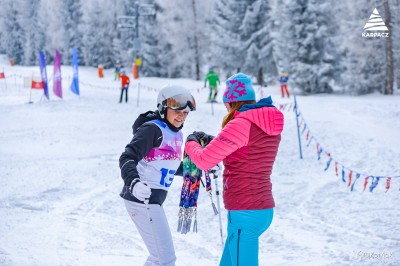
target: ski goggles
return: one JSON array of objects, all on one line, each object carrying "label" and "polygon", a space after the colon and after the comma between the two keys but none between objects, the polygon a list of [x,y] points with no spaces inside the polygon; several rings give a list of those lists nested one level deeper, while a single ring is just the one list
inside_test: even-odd
[{"label": "ski goggles", "polygon": [[196,110],[196,103],[193,97],[190,93],[182,93],[184,94],[179,94],[169,98],[163,101],[162,104],[164,107],[169,108],[173,110],[182,110],[188,108],[192,111]]}]

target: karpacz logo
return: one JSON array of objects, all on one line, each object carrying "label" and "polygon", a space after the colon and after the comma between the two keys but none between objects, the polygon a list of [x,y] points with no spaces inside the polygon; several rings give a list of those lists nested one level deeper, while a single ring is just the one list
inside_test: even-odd
[{"label": "karpacz logo", "polygon": [[[376,8],[375,8],[372,13],[368,21],[365,25],[364,27],[364,31],[362,34],[362,37],[385,37],[383,38],[389,37],[389,32],[381,32],[384,31],[388,31],[388,29],[385,24],[378,12]],[[381,31],[379,32],[365,32],[366,31]]]},{"label": "karpacz logo", "polygon": [[385,37],[385,38],[389,37],[389,33],[379,33],[373,32],[367,33],[369,32],[363,32],[362,35],[362,37]]}]

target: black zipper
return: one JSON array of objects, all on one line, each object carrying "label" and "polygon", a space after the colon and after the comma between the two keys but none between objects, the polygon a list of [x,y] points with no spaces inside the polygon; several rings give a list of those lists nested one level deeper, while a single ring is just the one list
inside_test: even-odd
[{"label": "black zipper", "polygon": [[239,251],[240,237],[241,229],[238,229],[238,236],[237,251],[237,266],[239,266]]}]

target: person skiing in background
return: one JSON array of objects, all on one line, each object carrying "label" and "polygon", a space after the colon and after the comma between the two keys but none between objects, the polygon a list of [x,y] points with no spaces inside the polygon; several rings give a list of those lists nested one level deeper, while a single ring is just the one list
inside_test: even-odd
[{"label": "person skiing in background", "polygon": [[177,170],[181,162],[183,138],[181,130],[190,111],[194,111],[196,107],[195,99],[186,88],[178,86],[167,86],[160,91],[157,98],[157,110],[140,114],[133,125],[133,138],[120,157],[119,164],[124,185],[120,195],[123,199],[128,213],[140,234],[150,254],[145,265],[162,265],[166,266],[175,265],[176,257],[172,237],[163,206],[168,190],[172,183]]},{"label": "person skiing in background", "polygon": [[[188,136],[185,150],[197,167],[203,170],[208,169],[222,161],[224,165],[223,180],[223,196],[225,207],[228,211],[228,233],[220,265],[258,265],[258,237],[269,228],[273,218],[273,212],[275,205],[270,177],[280,142],[284,121],[284,116],[278,109],[273,106],[271,97],[264,98],[257,103],[250,76],[239,73],[229,78],[226,82],[226,89],[223,96],[223,101],[229,113],[223,119],[221,132],[214,138],[203,132],[194,132]],[[204,139],[212,139],[208,145],[203,149],[199,143]]]},{"label": "person skiing in background", "polygon": [[289,99],[290,95],[289,91],[287,85],[287,84],[289,77],[288,73],[283,71],[281,72],[280,73],[279,79],[281,90],[282,98],[284,98],[285,94],[286,93]]},{"label": "person skiing in background", "polygon": [[120,103],[122,102],[124,91],[125,93],[125,102],[128,102],[128,89],[130,84],[130,80],[128,76],[127,77],[126,72],[123,68],[123,70],[121,70],[121,77],[120,75],[121,81],[121,88]]},{"label": "person skiing in background", "polygon": [[115,77],[114,80],[117,80],[117,78],[119,82],[120,78],[120,75],[121,65],[117,60],[117,62],[114,68]]},{"label": "person skiing in background", "polygon": [[216,102],[216,97],[218,93],[218,84],[219,86],[220,82],[218,74],[214,71],[215,67],[213,66],[211,66],[205,78],[204,84],[204,88],[206,88],[207,82],[209,83],[209,87],[210,91],[208,99],[208,102]]}]

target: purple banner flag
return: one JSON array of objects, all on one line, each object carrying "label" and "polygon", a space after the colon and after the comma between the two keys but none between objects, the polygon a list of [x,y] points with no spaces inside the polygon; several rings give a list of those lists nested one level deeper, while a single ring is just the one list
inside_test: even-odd
[{"label": "purple banner flag", "polygon": [[54,63],[53,90],[55,95],[61,98],[62,98],[62,91],[61,72],[61,65],[60,54],[58,50],[56,50],[55,60]]},{"label": "purple banner flag", "polygon": [[49,99],[48,85],[47,78],[46,63],[45,56],[43,51],[39,51],[39,59],[40,71],[42,79],[44,86],[44,93],[47,99]]}]

